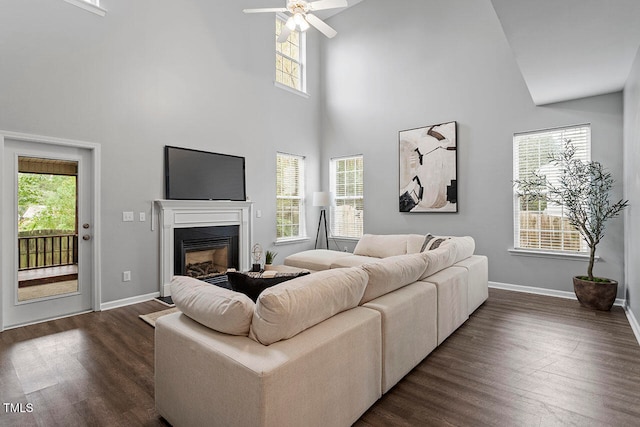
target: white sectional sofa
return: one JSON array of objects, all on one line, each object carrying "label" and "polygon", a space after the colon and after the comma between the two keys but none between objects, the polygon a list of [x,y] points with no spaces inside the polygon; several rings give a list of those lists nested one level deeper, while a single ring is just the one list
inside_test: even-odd
[{"label": "white sectional sofa", "polygon": [[286,258],[285,265],[315,272],[280,284],[262,291],[256,303],[242,294],[184,277],[175,277],[172,283],[172,296],[182,312],[160,318],[156,325],[156,405],[160,414],[174,426],[347,426],[356,421],[367,409],[458,328],[487,297],[487,258],[473,254],[475,246],[471,237],[458,237],[442,240],[422,235],[364,235],[353,254],[322,250],[305,251]]}]

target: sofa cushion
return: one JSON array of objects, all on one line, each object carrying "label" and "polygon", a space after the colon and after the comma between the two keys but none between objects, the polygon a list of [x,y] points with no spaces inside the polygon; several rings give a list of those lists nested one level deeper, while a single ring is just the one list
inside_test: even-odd
[{"label": "sofa cushion", "polygon": [[[260,273],[227,272],[228,280],[233,290],[247,295],[251,300],[255,302],[262,291],[270,287],[309,273],[307,270],[306,272],[290,273],[281,273],[273,272],[273,274],[267,274],[270,272]],[[271,277],[266,277],[268,275]]]},{"label": "sofa cushion", "polygon": [[427,236],[419,234],[406,234],[407,242],[407,253],[409,254],[422,252],[422,248]]},{"label": "sofa cushion", "polygon": [[323,249],[317,249],[313,250],[309,250],[290,255],[285,258],[284,263],[287,266],[296,267],[313,271],[329,270],[333,262],[334,262],[338,259],[351,256],[351,253]]},{"label": "sofa cushion", "polygon": [[475,248],[475,243],[473,238],[468,235],[463,237],[453,237],[441,242],[438,248],[430,250],[426,250],[424,253],[426,257],[427,265],[426,269],[420,279],[424,279],[473,255]]},{"label": "sofa cushion", "polygon": [[265,345],[271,344],[281,340],[290,338],[307,329],[343,311],[357,306],[364,292],[368,277],[363,269],[355,267],[322,271],[295,279],[267,289],[258,298],[251,325],[249,337]]},{"label": "sofa cushion", "polygon": [[174,276],[171,282],[171,290],[172,298],[178,309],[192,319],[214,330],[233,335],[247,336],[249,331],[255,306],[254,302],[246,295],[214,285],[186,276]]},{"label": "sofa cushion", "polygon": [[444,269],[453,265],[456,261],[456,253],[457,249],[455,245],[445,245],[435,249],[422,252],[426,258],[426,268],[421,276],[422,280]]},{"label": "sofa cushion", "polygon": [[359,255],[351,255],[351,256],[339,258],[332,263],[331,266],[332,269],[335,268],[354,267],[373,262],[380,260],[380,258],[371,257],[367,256]]},{"label": "sofa cushion", "polygon": [[366,264],[361,267],[369,277],[366,289],[359,304],[363,304],[390,292],[419,280],[427,266],[426,261],[426,253],[417,253],[388,257],[375,262]]},{"label": "sofa cushion", "polygon": [[452,245],[456,246],[456,252],[455,263],[459,262],[465,259],[470,257],[474,254],[475,248],[475,243],[474,239],[470,236],[462,236],[458,237],[453,237],[442,243],[442,245]]},{"label": "sofa cushion", "polygon": [[407,254],[407,235],[380,235],[364,234],[359,240],[354,250],[353,254],[380,258],[384,258],[399,255]]}]

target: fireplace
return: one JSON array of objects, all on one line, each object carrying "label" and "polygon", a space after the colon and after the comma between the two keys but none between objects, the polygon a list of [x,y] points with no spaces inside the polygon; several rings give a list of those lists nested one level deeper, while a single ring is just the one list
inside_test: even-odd
[{"label": "fireplace", "polygon": [[[230,249],[234,253],[228,264],[241,271],[251,269],[250,257],[252,241],[252,203],[248,201],[163,200],[156,200],[152,206],[158,208],[158,223],[152,221],[151,226],[153,231],[157,223],[160,233],[160,296],[171,296],[170,285],[172,276],[182,274],[183,265],[176,266],[176,253],[181,253],[183,247],[175,245],[176,230],[193,229],[224,228],[230,226],[238,226],[238,238],[231,237]],[[191,240],[215,240],[229,236],[211,235],[204,237],[195,237]],[[218,249],[221,242],[217,241],[210,249]],[[222,252],[215,257],[224,257],[224,252]],[[235,254],[236,250],[233,245],[237,247],[237,259]]]},{"label": "fireplace", "polygon": [[174,270],[175,274],[185,275],[214,284],[224,286],[226,281],[226,272],[228,268],[239,269],[239,226],[234,225],[230,226],[219,226],[178,228],[174,230]]}]

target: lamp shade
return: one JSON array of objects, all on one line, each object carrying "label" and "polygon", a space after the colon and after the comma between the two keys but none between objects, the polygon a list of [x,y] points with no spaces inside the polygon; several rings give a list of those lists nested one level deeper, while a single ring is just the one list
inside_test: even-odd
[{"label": "lamp shade", "polygon": [[328,192],[314,192],[313,195],[313,206],[329,206],[331,201],[330,193]]}]

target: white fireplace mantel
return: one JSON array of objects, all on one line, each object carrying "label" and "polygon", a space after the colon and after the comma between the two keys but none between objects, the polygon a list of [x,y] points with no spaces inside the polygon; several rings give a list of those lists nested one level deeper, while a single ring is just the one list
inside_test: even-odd
[{"label": "white fireplace mantel", "polygon": [[159,213],[161,282],[160,283],[160,296],[170,296],[170,283],[174,273],[174,229],[181,228],[239,225],[239,270],[249,270],[251,266],[250,258],[251,244],[253,239],[252,232],[252,202],[234,201],[173,200],[155,200]]}]

